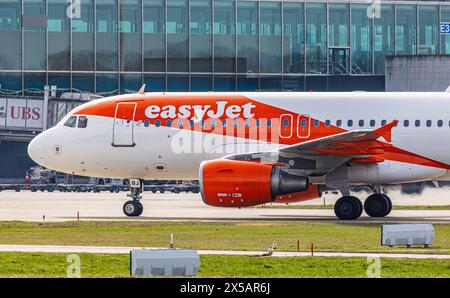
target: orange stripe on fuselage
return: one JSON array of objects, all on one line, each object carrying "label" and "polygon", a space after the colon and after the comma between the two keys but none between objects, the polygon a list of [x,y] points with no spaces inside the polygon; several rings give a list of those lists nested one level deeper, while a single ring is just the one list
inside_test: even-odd
[{"label": "orange stripe on fuselage", "polygon": [[[275,134],[277,141],[281,144],[294,144],[335,134],[345,132],[346,130],[333,126],[326,127],[324,122],[320,121],[318,127],[313,127],[312,123],[315,119],[311,118],[310,123],[311,123],[309,136],[301,137],[297,136],[297,126],[299,126],[303,116],[294,112],[286,110],[259,102],[248,98],[239,94],[222,94],[218,95],[213,93],[200,95],[194,93],[183,95],[166,95],[162,94],[156,95],[131,95],[114,98],[108,101],[104,100],[89,103],[79,107],[74,112],[74,114],[91,115],[102,116],[114,118],[116,111],[116,103],[121,102],[128,102],[133,100],[134,97],[137,101],[137,106],[134,121],[143,121],[148,120],[152,126],[158,119],[163,127],[168,119],[172,121],[171,127],[222,135],[235,136],[261,141],[265,141],[269,142],[273,139],[272,134]],[[202,112],[217,114],[222,114],[217,117],[204,117],[205,125],[203,128],[199,122],[195,123],[193,127],[188,127],[188,121],[194,118],[193,108],[191,108],[191,114],[189,118],[170,117],[162,117],[162,111],[168,112],[164,107],[174,107],[177,114],[182,111],[181,106],[202,107]],[[226,112],[222,113],[218,110],[217,102],[227,102],[225,109],[232,106],[237,107],[242,107],[249,104],[255,106],[250,110],[253,115],[251,118],[244,118],[243,112],[234,114],[239,116],[235,118],[228,117]],[[292,115],[291,129],[292,137],[286,138],[278,138],[279,135],[283,133],[284,126],[279,123],[280,116],[284,114]],[[273,122],[270,129],[267,129],[267,134],[253,133],[256,126],[256,120],[269,119]],[[150,119],[145,112],[151,106],[158,106],[161,110],[160,115]],[[227,120],[227,128],[232,127],[235,119],[241,122],[239,126],[232,129],[217,129],[222,128],[221,124],[223,120]],[[214,118],[217,123],[216,129],[211,127],[211,122]],[[183,126],[178,128],[177,124],[178,119],[183,121]],[[261,127],[266,128],[266,122],[261,120]],[[249,125],[247,128],[242,121],[249,120]]]}]

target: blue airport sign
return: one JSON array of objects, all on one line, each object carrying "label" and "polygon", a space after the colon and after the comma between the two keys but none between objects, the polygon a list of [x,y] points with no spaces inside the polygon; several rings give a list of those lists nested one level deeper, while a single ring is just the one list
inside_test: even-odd
[{"label": "blue airport sign", "polygon": [[450,34],[450,22],[441,22],[440,27],[440,33],[443,34]]}]

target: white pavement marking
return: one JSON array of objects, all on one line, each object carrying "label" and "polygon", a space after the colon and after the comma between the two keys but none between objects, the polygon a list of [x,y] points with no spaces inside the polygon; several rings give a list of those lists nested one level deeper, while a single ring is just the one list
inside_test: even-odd
[{"label": "white pavement marking", "polygon": [[[0,252],[34,252],[57,253],[86,253],[109,254],[127,254],[134,249],[142,249],[142,247],[114,247],[92,246],[64,246],[42,245],[0,245]],[[436,254],[409,254],[387,253],[372,253],[332,252],[314,252],[314,257],[357,257],[364,258],[369,257],[392,258],[430,259],[450,259],[450,255]],[[201,255],[230,255],[253,256],[262,256],[268,253],[264,251],[241,251],[219,250],[196,250]],[[275,251],[272,255],[272,257],[304,257],[311,256],[310,252],[295,252]],[[166,248],[147,247],[145,249],[164,249]]]},{"label": "white pavement marking", "polygon": [[[89,221],[128,220],[138,221],[167,220],[222,221],[282,220],[289,221],[295,220],[302,221],[337,221],[332,209],[309,209],[275,208],[218,208],[205,205],[198,194],[160,194],[144,193],[142,202],[144,206],[144,213],[139,218],[130,218],[125,216],[122,211],[122,205],[127,200],[126,193],[46,193],[3,191],[0,195],[0,221],[9,221],[13,220],[42,222],[45,215],[45,221],[72,221],[77,219],[77,211],[81,220]],[[394,209],[388,217],[379,219],[369,217],[364,213],[357,223],[414,222],[424,222],[437,223],[450,222],[450,210],[396,210],[394,205]],[[425,197],[424,201],[429,200],[433,202],[433,198]],[[447,201],[443,200],[443,204],[448,204]]]}]

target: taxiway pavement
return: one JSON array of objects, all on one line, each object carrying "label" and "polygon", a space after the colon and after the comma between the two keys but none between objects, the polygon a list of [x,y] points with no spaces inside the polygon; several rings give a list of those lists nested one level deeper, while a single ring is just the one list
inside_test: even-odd
[{"label": "taxiway pavement", "polygon": [[[139,218],[129,218],[124,215],[122,209],[123,203],[127,200],[126,193],[92,193],[26,192],[2,191],[0,195],[0,221],[7,221],[14,220],[39,222],[46,221],[66,221],[79,219],[92,221],[99,220],[105,221],[112,220],[163,220],[178,221],[182,220],[205,221],[265,221],[269,220],[286,221],[337,221],[332,209],[304,209],[259,207],[245,208],[220,208],[208,206],[203,203],[199,194],[173,194],[169,193],[161,194],[144,193],[142,202],[144,206],[144,213]],[[395,205],[437,205],[450,205],[450,190],[443,191],[425,192],[422,196],[405,197],[398,195],[391,195],[394,205],[393,211],[387,218],[369,218],[364,212],[358,222],[384,222],[407,222],[450,223],[450,210],[396,210]],[[337,196],[330,195],[325,198],[325,204],[333,204]],[[324,203],[324,198],[302,203],[307,205]]]}]

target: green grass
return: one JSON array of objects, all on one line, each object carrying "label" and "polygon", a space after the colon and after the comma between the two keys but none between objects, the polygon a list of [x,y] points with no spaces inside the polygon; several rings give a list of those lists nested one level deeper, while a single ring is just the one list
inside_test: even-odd
[{"label": "green grass", "polygon": [[[199,277],[366,277],[369,264],[365,258],[326,258],[312,257],[278,258],[242,256],[206,256],[201,255]],[[73,263],[67,261],[68,254],[34,253],[19,253],[1,252],[0,257],[0,277],[66,277],[67,268]],[[381,259],[381,277],[450,277],[450,260],[420,260],[398,259]],[[129,255],[86,254],[80,254],[81,277],[129,277]]]},{"label": "green grass", "polygon": [[[282,208],[291,209],[324,209],[328,210],[334,208],[334,205],[289,205],[278,204],[274,205],[267,205],[264,207],[255,207],[258,208],[272,208],[277,209],[279,208],[284,209]],[[429,206],[411,205],[394,205],[393,208],[395,210],[450,210],[450,205],[433,205]]]},{"label": "green grass", "polygon": [[295,251],[300,240],[300,251],[308,251],[312,241],[316,251],[371,252],[413,253],[450,253],[450,224],[435,224],[436,237],[431,248],[416,247],[412,248],[398,247],[385,247],[380,245],[380,224],[373,224],[325,222],[274,221],[232,222],[173,222],[116,221],[112,222],[61,222],[49,223],[11,222],[0,222],[0,244],[72,245],[154,247],[167,247],[170,233],[174,233],[175,247],[182,248],[218,250],[266,250],[273,241],[278,241],[278,249],[282,251]]}]

